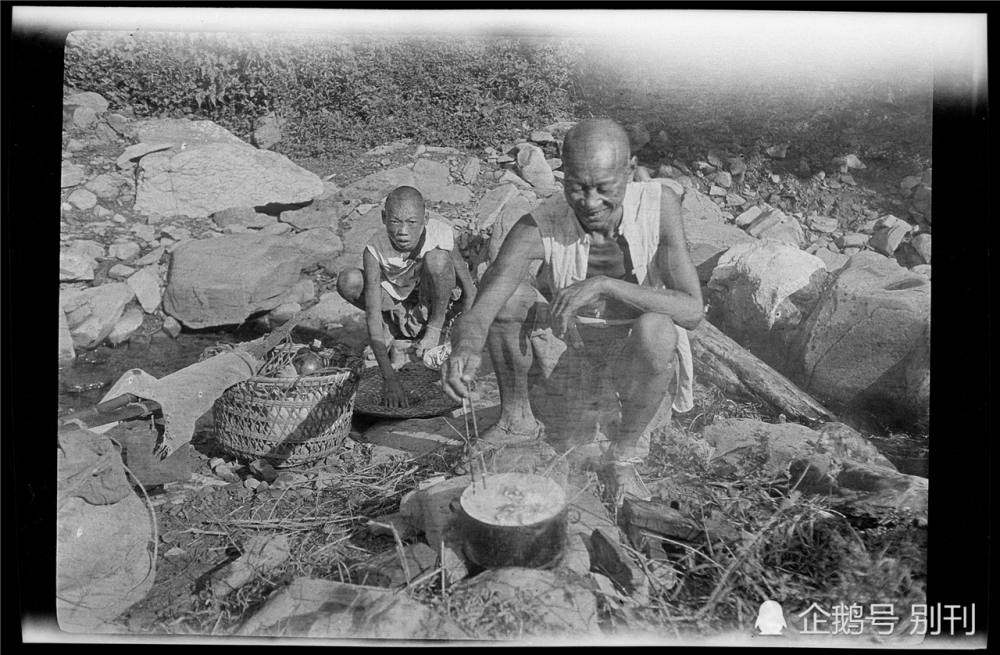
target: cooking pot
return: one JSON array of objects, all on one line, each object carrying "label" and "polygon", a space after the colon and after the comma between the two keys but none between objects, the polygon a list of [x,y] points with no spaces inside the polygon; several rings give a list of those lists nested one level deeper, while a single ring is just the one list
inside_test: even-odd
[{"label": "cooking pot", "polygon": [[459,517],[459,528],[463,536],[465,556],[474,564],[487,569],[509,567],[542,568],[554,562],[563,551],[568,517],[567,505],[564,491],[555,481],[543,476],[518,473],[486,475],[484,480],[478,480],[464,490],[461,497],[452,501],[451,508]]}]

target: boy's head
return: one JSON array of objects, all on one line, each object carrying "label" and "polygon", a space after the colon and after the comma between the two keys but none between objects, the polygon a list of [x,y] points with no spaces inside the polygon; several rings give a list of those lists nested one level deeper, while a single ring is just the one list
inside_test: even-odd
[{"label": "boy's head", "polygon": [[399,250],[405,252],[413,250],[418,244],[427,221],[425,213],[425,205],[423,197],[415,188],[407,186],[401,186],[392,191],[386,199],[382,215],[383,222],[386,226],[387,233],[393,245]]}]

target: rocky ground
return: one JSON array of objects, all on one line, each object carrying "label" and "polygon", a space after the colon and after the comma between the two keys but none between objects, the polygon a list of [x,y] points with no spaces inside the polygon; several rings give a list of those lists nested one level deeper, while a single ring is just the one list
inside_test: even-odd
[{"label": "rocky ground", "polygon": [[[156,584],[148,596],[116,621],[118,631],[193,634],[275,634],[281,603],[308,596],[307,585],[323,583],[324,595],[354,594],[352,602],[386,611],[367,631],[397,638],[436,636],[493,638],[648,631],[673,634],[751,627],[761,587],[773,598],[836,598],[848,588],[856,598],[920,598],[925,555],[911,549],[925,537],[927,479],[900,473],[862,435],[846,426],[824,431],[786,423],[763,407],[733,401],[699,385],[696,410],[653,439],[651,459],[641,472],[658,505],[646,515],[635,503],[623,507],[594,473],[572,478],[592,516],[574,532],[577,556],[550,571],[519,573],[514,581],[492,574],[466,579],[429,535],[433,512],[402,521],[407,496],[446,483],[462,442],[442,423],[356,421],[353,447],[301,471],[278,471],[263,462],[236,461],[219,448],[208,419],[199,424],[188,465],[173,461],[184,478],[152,489],[159,530]],[[114,346],[123,369],[142,359],[136,354],[252,320],[275,326],[299,313],[305,326],[358,341],[361,314],[338,297],[334,280],[345,267],[359,265],[364,243],[380,226],[380,202],[392,187],[417,186],[433,212],[455,225],[463,255],[478,278],[512,222],[560,188],[559,141],[572,122],[529,128],[522,143],[506,143],[475,153],[402,141],[350,156],[294,163],[266,149],[280,136],[280,127],[262,122],[251,146],[213,124],[181,119],[138,120],[92,94],[75,94],[65,104],[60,272],[62,385],[93,400],[111,380],[78,374]],[[628,123],[644,177],[656,179],[682,196],[686,234],[710,304],[709,317],[760,357],[827,402],[861,406],[890,399],[912,426],[926,419],[929,338],[931,175],[927,160],[882,162],[863,125],[811,143],[761,128],[752,139],[738,124],[721,130],[710,115],[694,130],[673,117],[629,116],[628,108],[616,112]],[[449,447],[400,448],[399,436],[443,435]],[[872,398],[864,394],[889,369],[906,371]],[[767,565],[721,576],[737,556]],[[388,599],[354,584],[407,590]],[[810,113],[807,119],[832,131],[834,119]],[[480,411],[496,403],[487,381]],[[305,621],[300,633],[334,629]],[[559,603],[553,589],[573,589]],[[368,521],[399,526],[395,534]]]}]

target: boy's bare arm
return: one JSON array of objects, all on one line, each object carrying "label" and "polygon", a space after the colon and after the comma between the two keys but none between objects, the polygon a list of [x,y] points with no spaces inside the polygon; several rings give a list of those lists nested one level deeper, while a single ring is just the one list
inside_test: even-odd
[{"label": "boy's bare arm", "polygon": [[391,365],[385,338],[385,331],[381,309],[381,268],[375,257],[366,249],[363,254],[363,266],[365,281],[365,298],[366,320],[369,339],[373,353],[385,380],[396,379],[396,375]]},{"label": "boy's bare arm", "polygon": [[461,299],[463,311],[471,308],[477,293],[468,265],[463,258],[456,247],[452,249],[451,254],[455,269],[456,275],[456,282],[462,290],[462,297]]}]

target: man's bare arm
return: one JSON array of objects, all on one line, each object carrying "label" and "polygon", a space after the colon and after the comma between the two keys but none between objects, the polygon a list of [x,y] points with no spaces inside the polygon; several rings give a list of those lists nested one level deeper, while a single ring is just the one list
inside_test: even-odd
[{"label": "man's bare arm", "polygon": [[457,318],[452,335],[453,350],[451,355],[442,368],[442,387],[446,395],[456,400],[468,397],[472,394],[468,384],[474,379],[481,362],[481,355],[491,324],[520,284],[530,263],[545,258],[540,231],[531,215],[525,215],[511,228],[496,258],[484,275],[473,307]]}]

